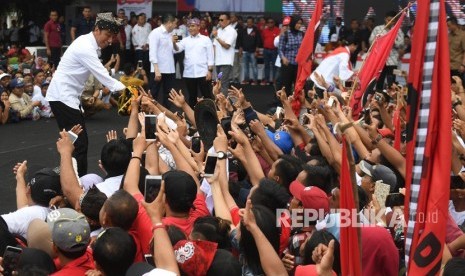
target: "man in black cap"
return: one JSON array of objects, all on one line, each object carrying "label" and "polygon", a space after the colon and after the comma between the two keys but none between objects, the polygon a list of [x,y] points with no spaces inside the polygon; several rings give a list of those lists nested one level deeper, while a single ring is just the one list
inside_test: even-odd
[{"label": "man in black cap", "polygon": [[80,98],[83,91],[85,82],[88,78],[90,74],[94,75],[101,83],[111,91],[119,91],[124,89],[125,87],[122,83],[111,77],[99,59],[101,49],[111,45],[113,35],[118,33],[121,23],[110,13],[101,13],[97,15],[96,23],[93,32],[79,37],[70,45],[63,56],[51,82],[48,89],[46,98],[50,103],[52,111],[56,118],[60,130],[64,129],[69,130],[76,124],[80,124],[84,128],[75,143],[75,147],[74,156],[77,160],[79,177],[87,173],[87,157],[88,139],[81,107],[80,102]]}]

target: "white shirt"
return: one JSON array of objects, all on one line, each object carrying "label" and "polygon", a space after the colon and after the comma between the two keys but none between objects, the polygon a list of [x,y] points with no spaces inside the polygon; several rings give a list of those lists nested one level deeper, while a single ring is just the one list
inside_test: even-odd
[{"label": "white shirt", "polygon": [[40,105],[39,112],[40,116],[46,118],[50,118],[53,114],[49,103],[42,94],[43,93],[38,93],[40,94],[37,94],[32,97],[32,101],[40,101],[41,103],[41,107]]},{"label": "white shirt", "polygon": [[175,73],[174,57],[173,53],[174,53],[172,38],[172,33],[168,32],[164,25],[162,25],[155,29],[150,33],[149,38],[149,58],[151,65],[151,72],[155,72],[154,69],[154,64],[158,64],[158,66],[160,73],[169,74]]},{"label": "white shirt", "polygon": [[166,270],[158,268],[156,268],[147,273],[143,274],[143,276],[177,276],[177,274],[173,272]]},{"label": "white shirt", "polygon": [[123,176],[124,175],[120,175],[118,176],[110,177],[104,180],[104,182],[94,185],[109,198],[112,195],[118,190],[120,189],[121,183]]},{"label": "white shirt", "polygon": [[88,34],[79,36],[68,48],[62,57],[60,63],[48,88],[46,96],[46,100],[51,101],[60,101],[71,108],[79,110],[80,101],[80,97],[84,89],[84,85],[90,74],[94,75],[99,81],[111,91],[119,91],[125,89],[125,86],[117,80],[113,79],[100,61],[97,52],[99,48],[92,32]]},{"label": "white shirt", "polygon": [[450,200],[449,203],[449,212],[456,223],[458,225],[462,225],[465,220],[465,211],[463,211],[459,212],[455,210],[455,207],[452,200]]},{"label": "white shirt", "polygon": [[37,95],[37,94],[41,94],[41,87],[37,85],[34,85],[33,90],[32,98],[33,97]]},{"label": "white shirt", "polygon": [[130,50],[131,46],[132,36],[132,26],[128,24],[125,26],[126,42],[125,49]]},{"label": "white shirt", "polygon": [[215,65],[234,65],[234,50],[236,42],[237,36],[237,32],[230,24],[225,28],[218,28],[218,37],[226,44],[230,45],[229,50],[221,46],[221,45],[216,38],[213,43],[215,47]]},{"label": "white shirt", "polygon": [[24,207],[8,214],[2,215],[2,217],[8,226],[9,232],[13,234],[20,235],[26,239],[27,239],[27,230],[29,225],[31,221],[35,219],[39,219],[45,221],[50,209],[48,208],[37,205],[30,206]]},{"label": "white shirt", "polygon": [[316,71],[319,75],[323,76],[326,82],[334,85],[333,77],[337,76],[343,81],[349,79],[353,75],[353,71],[349,70],[350,50],[346,47],[347,52],[342,52],[338,54],[330,55],[323,60],[317,68],[311,75],[310,77],[317,87],[324,89],[324,88],[317,84],[314,74]]},{"label": "white shirt", "polygon": [[210,39],[206,36],[198,34],[194,37],[190,35],[177,43],[178,48],[179,48],[178,52],[184,51],[185,52],[183,77],[190,78],[197,78],[206,76],[208,71],[208,66],[214,66],[214,58],[213,45]]},{"label": "white shirt", "polygon": [[187,28],[183,23],[182,25],[181,25],[173,30],[173,34],[176,34],[178,36],[182,36],[182,38],[184,38],[188,36],[189,36],[189,34]]},{"label": "white shirt", "polygon": [[137,24],[133,27],[131,32],[132,34],[132,42],[134,46],[135,50],[142,50],[142,47],[146,44],[148,44],[148,39],[149,35],[152,31],[151,26],[149,23],[145,23],[145,25],[143,26],[139,26],[141,25]]},{"label": "white shirt", "polygon": [[[281,57],[280,59],[279,54],[276,59],[275,66],[279,68],[281,67]],[[274,39],[274,45],[277,49],[279,45],[279,40],[280,36],[276,36]]]}]

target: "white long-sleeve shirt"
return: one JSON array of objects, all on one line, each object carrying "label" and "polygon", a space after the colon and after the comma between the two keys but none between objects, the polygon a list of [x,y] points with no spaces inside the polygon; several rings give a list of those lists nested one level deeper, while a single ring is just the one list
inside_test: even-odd
[{"label": "white long-sleeve shirt", "polygon": [[206,77],[208,70],[208,66],[214,66],[214,58],[213,45],[209,37],[199,34],[198,33],[195,37],[190,35],[177,43],[178,49],[177,53],[183,51],[185,52],[183,77],[190,78],[195,78]]},{"label": "white long-sleeve shirt", "polygon": [[154,72],[154,64],[157,64],[159,69],[160,73],[165,74],[170,74],[175,73],[174,56],[174,51],[172,39],[172,33],[168,32],[164,25],[161,26],[153,30],[152,31],[149,36],[149,58],[151,65],[151,72]]},{"label": "white long-sleeve shirt", "polygon": [[148,44],[148,37],[151,32],[152,31],[151,26],[149,23],[145,23],[145,25],[143,26],[139,26],[141,25],[137,24],[133,27],[131,32],[132,36],[132,42],[135,50],[141,50],[144,45]]},{"label": "white long-sleeve shirt", "polygon": [[338,48],[331,54],[325,58],[311,75],[310,77],[315,84],[317,86],[322,89],[325,87],[321,87],[316,80],[314,74],[316,72],[324,78],[326,82],[330,84],[334,84],[333,76],[337,76],[344,81],[350,78],[353,74],[353,72],[350,68],[349,62],[350,58],[350,52],[347,46],[343,48],[339,53]]},{"label": "white long-sleeve shirt", "polygon": [[128,24],[125,26],[126,42],[125,49],[128,50],[132,49],[131,48],[132,36],[132,26]]},{"label": "white long-sleeve shirt", "polygon": [[62,57],[58,67],[54,75],[47,91],[46,98],[47,101],[59,101],[72,108],[79,110],[80,101],[80,97],[84,89],[84,85],[90,74],[92,74],[105,86],[111,91],[119,91],[126,88],[123,84],[110,76],[108,72],[100,61],[97,52],[99,48],[92,32],[88,34],[80,36],[70,45]]}]

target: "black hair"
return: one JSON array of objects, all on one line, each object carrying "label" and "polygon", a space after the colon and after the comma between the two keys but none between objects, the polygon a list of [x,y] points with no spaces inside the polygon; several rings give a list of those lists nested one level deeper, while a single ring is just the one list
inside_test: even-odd
[{"label": "black hair", "polygon": [[248,16],[246,20],[249,20],[250,19],[254,21],[255,23],[255,21],[254,17],[250,16]]},{"label": "black hair", "polygon": [[449,22],[454,25],[458,25],[458,21],[456,17],[452,16],[450,16],[447,18],[447,22]]},{"label": "black hair", "polygon": [[93,256],[95,261],[101,268],[106,275],[123,276],[132,264],[136,253],[136,245],[133,238],[125,231],[121,228],[114,227],[105,230],[98,238],[95,243],[95,246],[93,250]]},{"label": "black hair", "polygon": [[320,230],[313,233],[312,235],[306,243],[304,248],[303,261],[303,265],[315,264],[312,258],[312,254],[314,250],[319,244],[323,244],[327,246],[331,240],[334,240],[334,261],[332,267],[334,271],[338,276],[341,272],[340,253],[340,244],[338,240],[330,233],[325,230]]},{"label": "black hair", "polygon": [[234,276],[242,274],[242,267],[240,263],[237,258],[233,256],[231,252],[223,249],[217,249],[214,256],[213,260],[205,276],[215,276],[219,275],[224,276]]},{"label": "black hair", "polygon": [[359,211],[360,211],[365,208],[368,204],[369,202],[368,198],[368,194],[365,191],[361,186],[357,186],[358,197],[359,201]]},{"label": "black hair", "polygon": [[287,208],[287,204],[291,198],[286,188],[275,181],[271,179],[264,178],[260,180],[258,187],[254,191],[251,196],[252,203],[265,206],[273,212],[278,209]]},{"label": "black hair", "polygon": [[174,225],[168,225],[167,227],[166,225],[166,230],[169,237],[170,241],[173,247],[177,242],[178,242],[182,240],[186,240],[187,238],[184,232],[178,227]]},{"label": "black hair", "polygon": [[113,226],[120,227],[125,230],[129,230],[137,216],[139,208],[138,204],[134,197],[124,190],[118,190],[109,198],[104,205],[104,209],[111,222]]},{"label": "black hair", "polygon": [[443,276],[449,276],[462,275],[465,270],[465,259],[458,257],[452,257],[445,265],[443,271]]},{"label": "black hair", "polygon": [[117,140],[112,140],[105,144],[102,149],[101,154],[101,159],[102,165],[108,174],[109,177],[117,176],[122,175],[126,172],[128,166],[131,158],[131,151],[123,140],[124,139],[115,139]]},{"label": "black hair", "polygon": [[83,199],[80,205],[81,209],[81,211],[85,216],[94,221],[99,222],[99,215],[100,211],[104,204],[107,199],[107,196],[97,188],[95,186],[89,189],[89,190],[83,198]]},{"label": "black hair", "polygon": [[165,182],[165,187],[166,202],[170,208],[173,212],[182,213],[188,213],[192,207],[197,195],[197,186],[192,176],[187,173],[183,171],[177,170],[172,170],[174,171],[169,171],[163,174],[163,179]]},{"label": "black hair", "polygon": [[328,195],[333,187],[333,176],[329,166],[312,166],[305,164],[302,169],[306,172],[306,176],[302,183],[305,187],[311,186],[315,186],[321,189]]},{"label": "black hair", "polygon": [[387,13],[386,11],[385,18],[391,17],[394,18],[397,14],[397,12],[395,11],[388,11]]},{"label": "black hair", "polygon": [[[141,194],[145,196],[145,184],[146,176],[150,174],[146,168],[142,166],[139,167],[140,170],[139,175],[139,179],[138,188],[141,193]],[[119,189],[124,189],[124,184],[126,176],[126,173],[125,173],[122,178]]]},{"label": "black hair", "polygon": [[204,217],[200,217],[195,220],[193,228],[191,235],[197,239],[205,240],[217,243],[219,248],[228,250],[232,247],[229,238],[229,233],[231,226],[231,222],[218,217],[210,216],[206,216]]},{"label": "black hair", "polygon": [[165,14],[162,18],[162,23],[165,24],[167,23],[176,21],[176,17],[171,14],[167,13],[169,14]]},{"label": "black hair", "polygon": [[31,276],[47,276],[54,272],[51,272],[46,270],[38,267],[32,266],[25,266],[19,269],[18,270],[18,275]]},{"label": "black hair", "polygon": [[146,14],[142,12],[143,13],[139,13],[137,16],[137,17],[146,16]]},{"label": "black hair", "polygon": [[[280,228],[276,226],[276,218],[275,214],[266,207],[261,205],[254,205],[252,211],[255,217],[257,225],[271,244],[276,253],[278,251],[280,243]],[[240,247],[243,251],[246,263],[251,272],[255,275],[263,274],[264,273],[260,262],[260,258],[255,241],[252,235],[246,228],[243,224],[240,224],[241,237],[240,238]]]},{"label": "black hair", "polygon": [[450,179],[450,189],[465,189],[465,181],[461,178],[463,177],[457,176],[451,176]]},{"label": "black hair", "polygon": [[228,21],[229,19],[230,21],[231,17],[230,14],[226,13],[222,13],[218,16],[220,16],[224,15]]},{"label": "black hair", "polygon": [[123,71],[125,75],[129,76],[134,72],[135,68],[133,64],[131,63],[125,63],[123,67]]},{"label": "black hair", "polygon": [[82,7],[82,11],[85,9],[90,9],[92,8],[88,5],[86,5]]},{"label": "black hair", "polygon": [[79,251],[73,252],[67,252],[61,249],[57,246],[56,245],[56,249],[60,252],[59,253],[68,259],[74,260],[79,258],[85,254],[87,250],[87,244],[86,246],[82,246],[82,247]]},{"label": "black hair", "polygon": [[289,187],[291,182],[295,180],[302,169],[302,161],[296,157],[289,155],[282,155],[277,161],[275,168],[275,173],[279,178],[282,185],[289,191]]}]

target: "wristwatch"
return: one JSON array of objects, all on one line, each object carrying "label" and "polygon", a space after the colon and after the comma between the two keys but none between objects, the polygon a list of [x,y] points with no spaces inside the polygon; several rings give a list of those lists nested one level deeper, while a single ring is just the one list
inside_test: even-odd
[{"label": "wristwatch", "polygon": [[227,157],[226,153],[222,151],[218,151],[220,152],[217,152],[217,159],[220,160],[226,159]]}]

